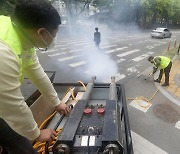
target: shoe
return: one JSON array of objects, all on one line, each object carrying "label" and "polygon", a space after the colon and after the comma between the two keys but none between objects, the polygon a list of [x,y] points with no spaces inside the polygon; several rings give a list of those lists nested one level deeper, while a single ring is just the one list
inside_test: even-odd
[{"label": "shoe", "polygon": [[156,82],[160,83],[160,81],[161,80],[157,79],[153,81]]},{"label": "shoe", "polygon": [[165,83],[163,84],[161,85],[163,86],[169,86],[169,83]]}]

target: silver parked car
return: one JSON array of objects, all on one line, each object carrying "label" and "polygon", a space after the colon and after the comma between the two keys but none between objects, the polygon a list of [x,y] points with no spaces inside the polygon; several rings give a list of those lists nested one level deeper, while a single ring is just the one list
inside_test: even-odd
[{"label": "silver parked car", "polygon": [[151,37],[164,38],[170,37],[168,38],[170,38],[172,34],[169,30],[170,29],[164,28],[157,28],[153,30],[152,29],[151,36]]}]

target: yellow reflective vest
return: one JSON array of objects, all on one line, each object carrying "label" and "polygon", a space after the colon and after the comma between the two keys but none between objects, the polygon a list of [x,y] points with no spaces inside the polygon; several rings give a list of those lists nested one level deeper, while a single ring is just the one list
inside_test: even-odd
[{"label": "yellow reflective vest", "polygon": [[13,52],[16,56],[17,60],[19,64],[19,79],[20,83],[22,83],[24,78],[23,68],[25,68],[25,67],[33,64],[33,62],[32,57],[35,51],[34,48],[28,49],[27,52],[25,59],[22,60],[22,45],[18,35],[13,26],[11,20],[11,18],[6,16],[0,16],[0,41],[7,45]]},{"label": "yellow reflective vest", "polygon": [[[157,66],[161,69],[165,69],[169,64],[171,60],[167,57],[163,56],[157,56],[161,58],[161,61],[159,66]],[[156,58],[155,56],[154,60]]]}]

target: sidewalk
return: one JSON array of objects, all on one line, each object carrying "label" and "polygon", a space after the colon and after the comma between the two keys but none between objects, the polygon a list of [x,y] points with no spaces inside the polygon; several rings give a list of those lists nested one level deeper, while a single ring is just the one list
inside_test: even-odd
[{"label": "sidewalk", "polygon": [[[163,87],[158,85],[160,84],[156,83],[155,84],[156,86],[161,92],[162,93],[170,100],[177,105],[180,106],[180,55],[175,55],[172,61],[173,61],[173,63],[170,74],[170,83],[168,87]],[[164,76],[163,79],[164,81]]]}]

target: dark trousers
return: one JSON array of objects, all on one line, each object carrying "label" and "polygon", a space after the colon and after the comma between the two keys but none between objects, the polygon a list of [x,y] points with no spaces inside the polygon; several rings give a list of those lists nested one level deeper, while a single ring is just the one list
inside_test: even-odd
[{"label": "dark trousers", "polygon": [[99,47],[100,41],[96,41],[95,44],[98,49]]},{"label": "dark trousers", "polygon": [[0,145],[6,150],[8,154],[37,154],[36,150],[33,147],[30,141],[24,137],[15,132],[14,130],[10,128],[8,124],[2,119],[0,117]]},{"label": "dark trousers", "polygon": [[168,66],[164,69],[164,71],[163,70],[162,68],[160,71],[160,73],[158,79],[161,81],[163,73],[164,72],[165,74],[165,83],[168,84],[169,84],[169,74],[172,66],[172,62],[170,62]]}]

